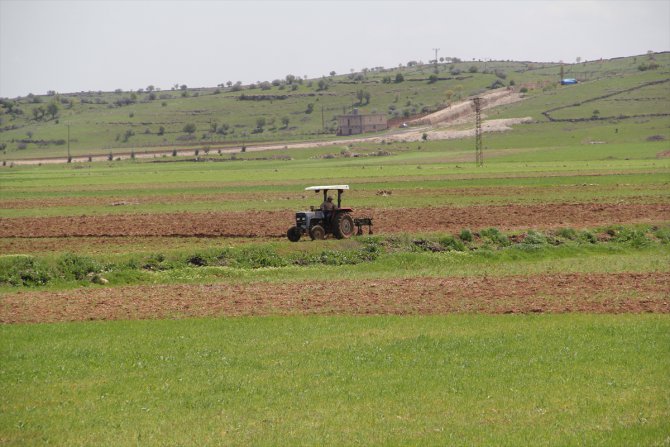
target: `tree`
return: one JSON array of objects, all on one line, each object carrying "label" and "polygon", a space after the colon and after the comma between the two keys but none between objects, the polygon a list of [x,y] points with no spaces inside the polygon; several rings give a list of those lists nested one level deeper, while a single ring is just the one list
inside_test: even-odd
[{"label": "tree", "polygon": [[285,76],[286,82],[286,83],[290,85],[291,84],[294,82],[295,82],[296,78],[295,75],[289,74]]},{"label": "tree", "polygon": [[281,118],[281,121],[284,129],[288,128],[289,122],[290,122],[290,118],[286,116],[285,116]]},{"label": "tree", "polygon": [[35,119],[36,120],[41,120],[43,119],[46,112],[45,108],[43,106],[39,106],[35,108],[33,108],[32,112]]},{"label": "tree", "polygon": [[336,73],[335,71],[331,71],[330,74],[331,77],[333,77],[337,74]]},{"label": "tree", "polygon": [[324,79],[320,79],[318,82],[318,90],[320,91],[329,89],[328,88],[328,84],[326,80]]},{"label": "tree", "polygon": [[180,85],[180,90],[185,91],[183,90],[187,90],[187,85],[185,84]]},{"label": "tree", "polygon": [[147,92],[151,92],[154,91],[155,87],[152,85],[148,85],[150,86],[147,86],[146,90]]},{"label": "tree", "polygon": [[429,83],[434,83],[438,81],[438,76],[435,74],[431,74],[429,77]]},{"label": "tree", "polygon": [[161,136],[164,135],[165,131],[165,128],[162,126],[160,126],[158,131],[157,135]]},{"label": "tree", "polygon": [[257,129],[261,132],[262,132],[264,127],[266,124],[266,119],[263,117],[259,117],[256,121]]},{"label": "tree", "polygon": [[309,103],[305,112],[306,114],[310,114],[312,113],[314,108],[314,104],[313,103]]},{"label": "tree", "polygon": [[359,90],[356,92],[356,96],[359,102],[359,105],[363,105],[363,101],[365,100],[365,104],[369,104],[371,95],[368,91],[363,90]]},{"label": "tree", "polygon": [[397,73],[395,77],[395,81],[396,83],[400,83],[404,81],[404,75],[403,77],[402,73]]},{"label": "tree", "polygon": [[195,124],[191,123],[187,123],[183,128],[183,132],[190,134],[192,134],[196,132],[197,128]]},{"label": "tree", "polygon": [[473,65],[469,67],[468,71],[471,73],[477,73],[478,71],[478,67]]},{"label": "tree", "polygon": [[50,102],[52,103],[49,103],[46,110],[47,114],[51,115],[52,119],[54,119],[58,113],[59,109],[58,103],[54,102]]}]

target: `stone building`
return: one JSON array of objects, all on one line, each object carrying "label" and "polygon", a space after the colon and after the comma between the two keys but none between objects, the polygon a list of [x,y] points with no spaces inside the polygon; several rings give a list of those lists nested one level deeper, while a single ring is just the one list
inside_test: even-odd
[{"label": "stone building", "polygon": [[351,135],[379,131],[387,129],[388,125],[386,115],[382,114],[359,114],[357,110],[354,110],[352,114],[338,116],[338,130],[337,135]]}]

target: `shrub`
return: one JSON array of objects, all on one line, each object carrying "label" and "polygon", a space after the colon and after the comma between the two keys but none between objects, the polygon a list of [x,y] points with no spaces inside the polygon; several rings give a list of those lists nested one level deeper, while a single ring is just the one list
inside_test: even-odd
[{"label": "shrub", "polygon": [[529,230],[523,240],[523,244],[530,245],[545,245],[547,242],[547,238],[541,233],[537,232],[533,230]]},{"label": "shrub", "polygon": [[99,273],[101,270],[101,266],[94,260],[84,256],[68,253],[59,258],[57,265],[62,278],[73,278],[77,280],[82,280],[90,273]]},{"label": "shrub", "polygon": [[439,240],[440,244],[447,250],[452,251],[465,251],[466,249],[465,244],[461,241],[450,235],[444,237]]},{"label": "shrub", "polygon": [[209,265],[208,259],[203,255],[199,254],[196,254],[189,256],[186,260],[187,263],[194,266],[205,266]]},{"label": "shrub", "polygon": [[14,256],[0,258],[0,284],[4,284],[12,286],[26,286],[31,287],[44,285],[52,279],[52,273],[44,264],[37,261],[32,257],[26,256],[15,257]]},{"label": "shrub", "polygon": [[585,230],[579,233],[579,239],[589,243],[593,244],[597,243],[597,238],[592,232]]},{"label": "shrub", "polygon": [[495,75],[499,78],[503,80],[506,79],[507,75],[506,74],[503,70],[499,69],[495,69],[494,72]]},{"label": "shrub", "polygon": [[150,254],[141,267],[146,270],[150,270],[154,271],[161,270],[165,270],[167,267],[163,264],[165,260],[165,256],[160,253]]},{"label": "shrub", "polygon": [[497,79],[491,84],[490,89],[495,89],[500,88],[505,86],[505,84],[499,79]]},{"label": "shrub", "polygon": [[505,235],[499,232],[499,230],[495,228],[489,228],[481,231],[481,236],[488,239],[493,243],[500,246],[509,246],[510,244],[509,238]]},{"label": "shrub", "polygon": [[570,228],[562,228],[562,229],[557,230],[556,235],[565,239],[574,240],[578,238],[577,233],[574,229]]},{"label": "shrub", "polygon": [[472,242],[473,240],[473,236],[472,232],[468,229],[462,229],[459,236],[462,241],[467,242]]},{"label": "shrub", "polygon": [[519,90],[521,94],[522,93],[526,93],[528,92],[528,88],[527,87],[523,87]]},{"label": "shrub", "polygon": [[648,240],[644,231],[640,230],[622,227],[614,227],[607,230],[608,234],[613,235],[613,241],[622,243],[626,243],[636,248],[639,248],[648,245],[650,241]]},{"label": "shrub", "polygon": [[267,247],[250,247],[242,250],[235,258],[235,262],[239,267],[248,268],[279,267],[287,265],[287,261],[278,256],[274,249]]},{"label": "shrub", "polygon": [[654,233],[657,238],[664,244],[670,244],[670,228],[658,228]]}]

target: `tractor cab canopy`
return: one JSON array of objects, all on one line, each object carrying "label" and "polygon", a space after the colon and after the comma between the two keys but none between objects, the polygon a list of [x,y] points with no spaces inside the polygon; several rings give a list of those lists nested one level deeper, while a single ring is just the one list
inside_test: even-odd
[{"label": "tractor cab canopy", "polygon": [[329,185],[327,186],[311,186],[304,189],[307,191],[314,191],[317,193],[323,190],[323,201],[325,202],[327,198],[329,190],[338,190],[337,204],[337,208],[341,208],[341,196],[344,191],[349,189],[349,185]]}]

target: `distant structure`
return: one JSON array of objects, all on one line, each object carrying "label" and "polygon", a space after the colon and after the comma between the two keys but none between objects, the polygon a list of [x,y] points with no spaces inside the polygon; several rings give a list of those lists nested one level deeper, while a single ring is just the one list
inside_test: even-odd
[{"label": "distant structure", "polygon": [[579,82],[575,79],[571,78],[565,78],[561,79],[561,85],[573,85],[578,83]]},{"label": "distant structure", "polygon": [[388,122],[385,114],[359,114],[357,109],[354,109],[353,113],[338,116],[338,128],[337,135],[352,135],[371,132],[375,132],[388,129]]}]

